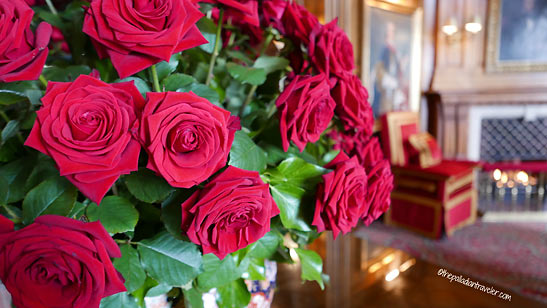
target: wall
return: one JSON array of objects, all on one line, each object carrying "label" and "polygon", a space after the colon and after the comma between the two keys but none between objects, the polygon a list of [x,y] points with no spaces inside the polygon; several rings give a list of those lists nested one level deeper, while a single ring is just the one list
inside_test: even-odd
[{"label": "wall", "polygon": [[[437,36],[436,53],[436,62],[433,83],[433,89],[441,94],[443,103],[443,129],[441,141],[445,156],[452,157],[465,158],[467,153],[468,120],[469,107],[474,105],[495,104],[535,104],[547,102],[547,72],[520,72],[490,73],[485,70],[485,49],[487,42],[488,0],[438,0],[438,25],[444,25],[450,17],[455,17],[458,23],[461,35],[456,35],[455,39],[448,37],[438,29],[430,28]],[[483,30],[477,34],[471,34],[462,29],[465,22],[472,19],[477,13],[483,24]]]}]

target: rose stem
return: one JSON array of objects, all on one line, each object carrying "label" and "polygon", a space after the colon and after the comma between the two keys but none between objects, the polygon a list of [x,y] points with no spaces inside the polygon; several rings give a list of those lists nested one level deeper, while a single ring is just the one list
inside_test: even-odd
[{"label": "rose stem", "polygon": [[222,6],[219,10],[219,17],[215,41],[214,49],[210,60],[208,72],[206,82],[205,84],[208,86],[212,80],[214,67],[216,62],[216,58],[219,56],[220,39],[222,28],[222,27],[224,12]]},{"label": "rose stem", "polygon": [[48,81],[47,80],[43,75],[40,75],[39,78],[40,82],[47,88]]},{"label": "rose stem", "polygon": [[141,245],[140,244],[139,242],[133,242],[130,240],[129,239],[127,240],[114,239],[115,242],[119,244],[137,245]]},{"label": "rose stem", "polygon": [[49,9],[54,15],[58,15],[58,13],[56,9],[52,3],[51,0],[45,0],[46,3],[49,8]]},{"label": "rose stem", "polygon": [[154,65],[151,66],[151,70],[153,81],[154,91],[157,92],[161,92],[161,88],[160,88],[158,76],[156,68],[156,66]]},{"label": "rose stem", "polygon": [[241,117],[246,107],[251,101],[258,87],[257,85],[253,85],[250,90],[244,102],[240,108],[239,112],[239,116]]},{"label": "rose stem", "polygon": [[[253,85],[250,90],[243,104],[240,108],[239,113],[240,117],[241,117],[243,113],[245,108],[251,101],[258,87],[257,85]],[[267,48],[270,44],[274,36],[271,30],[273,28],[269,27],[268,30],[268,35],[258,55],[259,58],[267,49]]]}]

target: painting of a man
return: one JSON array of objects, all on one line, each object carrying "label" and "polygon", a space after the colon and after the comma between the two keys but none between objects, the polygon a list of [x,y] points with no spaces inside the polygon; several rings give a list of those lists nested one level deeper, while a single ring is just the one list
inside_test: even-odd
[{"label": "painting of a man", "polygon": [[370,74],[370,87],[371,91],[373,111],[376,118],[389,111],[405,110],[409,110],[409,92],[410,66],[409,62],[411,47],[411,28],[412,24],[409,16],[386,11],[374,7],[371,11],[371,26],[375,31],[371,31]]}]

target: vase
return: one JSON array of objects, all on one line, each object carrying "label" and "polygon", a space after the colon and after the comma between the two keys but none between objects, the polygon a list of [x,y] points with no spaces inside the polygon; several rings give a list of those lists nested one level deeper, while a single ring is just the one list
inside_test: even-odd
[{"label": "vase", "polygon": [[[265,269],[265,280],[244,280],[251,295],[250,301],[247,307],[250,308],[270,308],[273,301],[273,298],[276,286],[277,264],[276,262],[266,260],[264,261]],[[217,290],[214,288],[202,296],[204,308],[218,308],[216,301],[218,294]]]},{"label": "vase", "polygon": [[10,294],[2,283],[1,281],[0,284],[0,308],[11,308],[11,296]]}]

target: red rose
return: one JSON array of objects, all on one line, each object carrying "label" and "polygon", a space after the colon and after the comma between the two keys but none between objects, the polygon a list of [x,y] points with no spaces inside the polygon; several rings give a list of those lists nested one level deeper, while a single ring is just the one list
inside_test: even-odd
[{"label": "red rose", "polygon": [[12,231],[14,229],[14,225],[12,221],[1,215],[0,216],[0,234],[3,233]]},{"label": "red rose", "polygon": [[132,82],[108,84],[89,76],[81,75],[73,82],[49,82],[45,95],[42,99],[43,104],[39,111],[33,128],[25,144],[38,150],[54,159],[61,175],[66,177],[91,200],[98,203],[121,174],[126,174],[138,169],[138,160],[140,149],[139,142],[132,137],[132,131],[138,129],[137,111],[144,104],[144,100]]},{"label": "red rose", "polygon": [[25,1],[29,6],[42,5],[46,2],[43,0],[25,0]]},{"label": "red rose", "polygon": [[95,0],[92,1],[85,17],[83,31],[91,37],[97,51],[101,58],[109,57],[121,78],[127,77],[163,60],[168,62],[172,54],[207,43],[195,24],[203,15],[190,0],[158,0],[154,1],[144,0],[127,1],[123,0]]},{"label": "red rose", "polygon": [[33,33],[30,27],[34,12],[24,0],[15,0],[11,1],[0,1],[0,82],[9,82],[27,80],[36,80],[40,76],[46,60],[49,51],[47,47],[49,42],[52,31],[52,26],[44,22],[40,23],[36,30],[36,34]]},{"label": "red rose", "polygon": [[307,46],[310,42],[310,36],[314,28],[320,25],[318,19],[304,7],[296,3],[296,1],[293,1],[288,4],[283,14],[282,21],[284,29],[278,29],[281,31],[298,45],[302,43]]},{"label": "red rose", "polygon": [[[263,29],[255,24],[255,20],[247,18],[244,14],[237,10],[233,9],[226,9],[224,13],[223,24],[228,24],[232,25],[236,27],[243,33],[248,35],[250,42],[253,46],[257,46],[262,42],[263,34]],[[225,29],[224,29],[222,33],[222,37],[223,47],[226,47],[233,32]],[[218,8],[212,8],[212,16],[214,20],[218,23],[220,12]]]},{"label": "red rose", "polygon": [[239,117],[231,116],[229,112],[192,93],[166,92],[168,93],[148,93],[146,105],[143,112],[141,123],[140,138],[149,155],[148,168],[162,175],[171,186],[188,188],[207,180],[211,175],[226,165],[227,159],[234,137],[235,131],[240,129]]},{"label": "red rose", "polygon": [[394,187],[393,176],[389,162],[384,156],[380,145],[376,137],[372,137],[363,143],[359,150],[361,163],[364,166],[368,176],[368,192],[367,197],[368,211],[362,217],[364,223],[368,226],[381,215],[387,211],[391,203],[390,194]]},{"label": "red rose", "polygon": [[362,84],[360,78],[350,73],[344,73],[338,81],[331,94],[336,103],[336,107],[335,111],[342,121],[346,130],[353,130],[362,131],[369,135],[373,134],[374,119],[372,109],[368,101],[368,93],[366,89]]},{"label": "red rose", "polygon": [[269,185],[264,183],[261,179],[258,172],[243,170],[230,165],[226,170],[217,176],[202,189],[197,191],[182,204],[182,231],[189,236],[191,241],[203,247],[203,253],[212,253],[222,259],[228,254],[245,247],[263,237],[270,229],[270,219],[279,214],[279,210],[269,191]]},{"label": "red rose", "polygon": [[368,209],[368,203],[366,202],[367,186],[367,176],[364,169],[359,163],[355,156],[350,159],[345,153],[341,152],[335,159],[324,167],[334,170],[322,176],[323,182],[317,186],[316,203],[313,225],[317,227],[319,232],[332,229],[334,238],[336,238],[341,231],[344,234],[348,233],[352,228],[356,226],[359,220]]},{"label": "red rose", "polygon": [[33,224],[16,231],[0,228],[0,278],[12,296],[14,305],[20,308],[44,308],[48,307],[71,308],[98,308],[102,298],[121,292],[126,291],[121,275],[115,270],[110,259],[122,257],[119,248],[99,222],[86,223],[60,216],[47,215],[38,217]]},{"label": "red rose", "polygon": [[284,0],[264,0],[262,3],[262,12],[263,20],[262,24],[266,27],[270,26],[270,25],[274,28],[279,30],[280,32],[284,33],[284,28],[281,20],[288,4],[288,2]]},{"label": "red rose", "polygon": [[344,134],[333,131],[328,134],[336,143],[334,148],[343,150],[350,155],[358,158],[359,162],[365,169],[368,179],[368,192],[366,196],[367,211],[363,214],[362,218],[365,224],[369,225],[381,215],[387,211],[391,203],[390,194],[394,187],[393,180],[393,176],[389,162],[384,156],[381,147],[377,138],[368,136],[362,133],[352,134]]},{"label": "red rose", "polygon": [[235,17],[237,16],[236,22],[240,23],[249,24],[259,28],[260,24],[259,22],[258,5],[258,0],[202,0],[198,2],[214,3],[224,5],[226,15]]},{"label": "red rose", "polygon": [[309,50],[310,59],[319,71],[328,74],[334,74],[340,76],[346,72],[352,73],[351,72],[354,68],[354,62],[353,47],[349,39],[345,33],[337,24],[337,18],[331,22],[323,26],[315,27],[311,34]]},{"label": "red rose", "polygon": [[293,141],[300,151],[303,151],[308,141],[314,143],[319,139],[321,134],[328,126],[334,114],[335,103],[330,94],[330,87],[325,75],[320,75],[312,76],[297,76],[286,88],[277,99],[276,103],[280,120],[280,129],[284,152],[288,151],[289,145],[289,140]]},{"label": "red rose", "polygon": [[51,41],[52,48],[53,50],[55,46],[64,52],[69,53],[70,53],[70,50],[68,45],[62,32],[59,28],[55,27],[53,27],[53,33],[52,31]]}]

